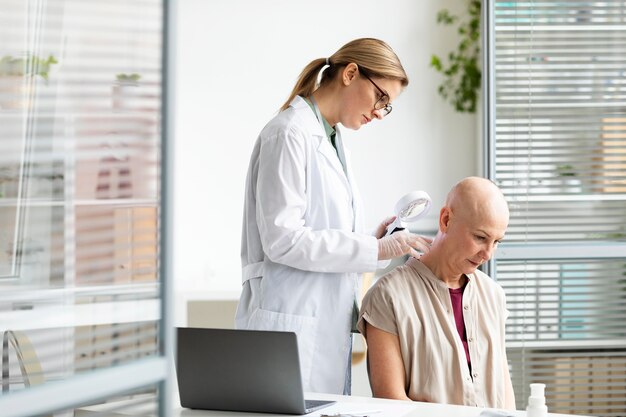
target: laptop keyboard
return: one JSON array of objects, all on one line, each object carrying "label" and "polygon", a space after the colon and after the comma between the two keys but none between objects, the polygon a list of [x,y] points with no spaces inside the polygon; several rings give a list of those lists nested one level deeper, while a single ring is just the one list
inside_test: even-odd
[{"label": "laptop keyboard", "polygon": [[305,400],[305,408],[307,413],[309,413],[315,410],[332,404],[336,402],[334,401],[333,401],[311,400]]}]

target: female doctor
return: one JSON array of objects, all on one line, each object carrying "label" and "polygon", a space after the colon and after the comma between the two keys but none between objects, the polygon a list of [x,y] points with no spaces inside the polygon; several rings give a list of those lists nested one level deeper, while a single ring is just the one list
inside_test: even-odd
[{"label": "female doctor", "polygon": [[351,41],[329,57],[314,60],[305,67],[288,99],[279,112],[262,130],[252,151],[246,182],[242,242],[243,287],[236,315],[236,327],[242,329],[289,331],[297,333],[304,391],[343,394],[350,394],[351,331],[358,315],[355,307],[361,273],[377,270],[377,262],[408,254],[419,257],[417,250],[424,252],[429,249],[430,239],[405,232],[384,236],[386,228],[395,218],[387,218],[372,235],[363,233],[361,203],[338,125],[355,130],[375,120],[381,120],[391,112],[393,101],[408,84],[408,78],[397,56],[387,44],[377,39],[365,38]]}]

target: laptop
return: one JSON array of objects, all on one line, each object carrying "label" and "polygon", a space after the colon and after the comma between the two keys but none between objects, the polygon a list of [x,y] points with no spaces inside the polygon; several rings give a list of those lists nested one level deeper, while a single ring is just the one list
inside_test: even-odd
[{"label": "laptop", "polygon": [[177,328],[176,367],[181,406],[194,409],[239,411],[287,414],[306,414],[335,403],[334,401],[313,401],[304,399],[296,334],[292,332],[193,328],[182,328]]}]

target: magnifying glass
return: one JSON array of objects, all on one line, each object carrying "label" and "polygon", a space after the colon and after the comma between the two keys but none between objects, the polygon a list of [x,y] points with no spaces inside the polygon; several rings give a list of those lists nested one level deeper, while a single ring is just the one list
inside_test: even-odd
[{"label": "magnifying glass", "polygon": [[396,203],[395,207],[396,219],[387,228],[386,236],[398,231],[406,229],[406,223],[413,223],[428,213],[430,209],[432,201],[429,195],[423,191],[414,191],[405,195]]}]

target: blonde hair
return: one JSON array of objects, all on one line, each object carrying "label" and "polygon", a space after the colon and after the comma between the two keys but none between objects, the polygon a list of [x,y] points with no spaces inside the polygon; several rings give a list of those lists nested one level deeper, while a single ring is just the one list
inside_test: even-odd
[{"label": "blonde hair", "polygon": [[322,71],[320,86],[331,80],[339,73],[340,69],[351,63],[357,64],[359,71],[372,78],[383,78],[401,81],[401,86],[406,87],[409,82],[408,77],[399,59],[391,47],[381,40],[370,38],[360,38],[348,42],[328,58],[319,58],[312,61],[303,69],[288,99],[281,107],[281,111],[287,109],[294,98],[298,95],[305,97],[310,96],[318,86],[317,79],[320,71],[328,64],[329,66]]}]

